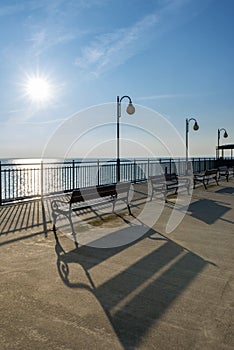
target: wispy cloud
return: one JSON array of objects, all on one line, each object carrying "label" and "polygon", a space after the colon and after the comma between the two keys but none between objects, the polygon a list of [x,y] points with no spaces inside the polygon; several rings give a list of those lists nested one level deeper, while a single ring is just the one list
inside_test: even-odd
[{"label": "wispy cloud", "polygon": [[7,16],[9,16],[17,13],[22,11],[23,9],[24,11],[24,4],[20,3],[14,3],[16,4],[8,5],[1,5],[0,8],[0,17]]},{"label": "wispy cloud", "polygon": [[4,116],[16,114],[22,112],[24,112],[24,109],[11,109],[13,110],[4,111],[0,111],[0,116],[2,115]]},{"label": "wispy cloud", "polygon": [[170,31],[188,20],[199,12],[208,0],[194,2],[193,0],[160,0],[158,3],[158,9],[153,13],[146,15],[140,20],[130,27],[120,28],[113,32],[98,36],[95,41],[92,41],[81,50],[81,55],[76,58],[75,64],[86,72],[89,77],[97,77],[109,70],[110,70],[122,64],[143,50],[153,42],[156,43],[155,39],[161,36],[166,32]]},{"label": "wispy cloud", "polygon": [[62,118],[61,119],[57,119],[42,121],[32,121],[16,120],[17,119],[5,121],[1,122],[0,120],[0,125],[10,126],[11,125],[42,125],[57,124],[61,123],[67,120],[68,119]]},{"label": "wispy cloud", "polygon": [[77,26],[72,25],[82,11],[96,2],[95,0],[87,0],[87,4],[85,0],[51,0],[53,1],[43,0],[39,1],[35,0],[29,0],[29,7],[31,11],[31,15],[24,24],[29,29],[27,40],[30,44],[30,55],[38,56],[44,53],[49,49],[69,43],[82,37],[89,32],[89,29],[81,29]]},{"label": "wispy cloud", "polygon": [[155,14],[145,16],[142,20],[129,27],[118,29],[114,32],[105,34],[98,37],[96,41],[92,42],[89,46],[82,48],[82,55],[75,60],[75,64],[84,70],[92,68],[92,75],[98,76],[102,73],[123,63],[128,59],[135,55],[138,52],[142,50],[145,45],[144,37],[145,37],[155,25],[158,21],[158,16]]},{"label": "wispy cloud", "polygon": [[32,44],[31,48],[31,52],[36,56],[40,55],[41,54],[50,48],[54,46],[61,45],[65,44],[77,38],[77,35],[73,33],[68,32],[66,33],[62,30],[58,29],[57,28],[55,32],[48,28],[39,29],[33,33],[31,35],[28,39],[28,41]]},{"label": "wispy cloud", "polygon": [[184,98],[188,97],[192,97],[194,95],[188,94],[161,94],[157,95],[152,95],[148,96],[138,97],[137,100],[150,100],[167,99]]}]

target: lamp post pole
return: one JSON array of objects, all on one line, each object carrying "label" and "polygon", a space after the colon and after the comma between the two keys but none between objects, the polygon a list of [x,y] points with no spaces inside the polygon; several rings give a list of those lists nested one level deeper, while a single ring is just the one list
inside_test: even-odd
[{"label": "lamp post pole", "polygon": [[188,174],[188,141],[189,127],[189,123],[192,119],[194,121],[194,125],[193,127],[194,131],[197,131],[199,128],[199,126],[196,119],[194,118],[189,118],[191,119],[186,118],[186,166],[185,171],[187,176]]},{"label": "lamp post pole", "polygon": [[129,101],[129,103],[127,107],[126,112],[130,115],[134,114],[135,110],[135,108],[132,103],[132,101],[130,97],[126,95],[125,95],[121,97],[117,96],[117,137],[117,156],[116,179],[118,183],[120,180],[120,126],[121,108],[121,103],[124,98],[127,98]]},{"label": "lamp post pole", "polygon": [[117,96],[117,167],[116,179],[118,183],[120,180],[120,153],[119,136],[120,136],[119,129],[120,116],[121,108],[121,104],[119,96]]},{"label": "lamp post pole", "polygon": [[221,131],[224,131],[224,136],[223,134],[224,138],[227,138],[228,136],[226,129],[222,128],[221,128],[219,129],[218,130],[218,141],[217,145],[218,143],[217,152],[216,158],[218,159],[219,157],[219,153],[220,139],[220,135]]}]

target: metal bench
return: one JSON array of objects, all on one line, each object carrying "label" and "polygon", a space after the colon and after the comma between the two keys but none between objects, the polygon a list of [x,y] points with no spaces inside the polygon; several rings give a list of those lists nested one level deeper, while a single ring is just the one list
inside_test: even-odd
[{"label": "metal bench", "polygon": [[229,178],[231,175],[234,176],[234,168],[229,168],[226,166],[221,166],[218,168],[219,172],[219,180],[221,177],[225,177],[228,182],[229,180]]},{"label": "metal bench", "polygon": [[116,211],[115,210],[115,205],[118,200],[124,201],[128,209],[129,214],[132,215],[129,202],[129,193],[131,185],[131,182],[125,182],[121,183],[116,183],[104,185],[93,186],[84,188],[80,188],[73,190],[69,200],[67,201],[56,199],[51,202],[53,225],[53,230],[56,231],[56,221],[58,216],[65,215],[70,221],[72,211],[79,210],[86,208],[107,203],[113,203],[112,212]]},{"label": "metal bench", "polygon": [[173,194],[177,194],[179,188],[186,188],[189,195],[190,185],[190,183],[189,178],[185,177],[178,177],[177,173],[174,173],[170,174],[163,174],[151,176],[149,176],[149,180],[151,184],[151,201],[155,193],[162,193],[164,197],[165,202],[167,202],[167,197],[168,193],[173,192],[175,193]]},{"label": "metal bench", "polygon": [[219,173],[218,169],[208,169],[210,170],[205,170],[205,172],[204,173],[194,174],[194,189],[196,184],[196,183],[200,183],[202,182],[205,188],[206,190],[208,185],[210,180],[214,180],[215,181],[217,185],[219,185],[218,181],[219,177]]}]

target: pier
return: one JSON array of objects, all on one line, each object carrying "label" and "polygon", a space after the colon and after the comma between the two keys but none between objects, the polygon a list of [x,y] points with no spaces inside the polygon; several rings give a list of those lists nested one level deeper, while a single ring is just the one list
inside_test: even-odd
[{"label": "pier", "polygon": [[[1,255],[1,282],[0,286],[1,308],[0,346],[2,350],[9,349],[141,349],[233,349],[234,340],[233,307],[233,294],[234,284],[233,273],[234,181],[232,177],[228,182],[221,180],[218,186],[211,184],[206,191],[203,186],[198,186],[193,192],[192,199],[183,219],[173,232],[166,234],[166,225],[173,210],[181,210],[180,203],[173,195],[164,206],[160,216],[153,226],[148,228],[142,236],[128,244],[106,249],[102,249],[80,244],[76,247],[63,231],[53,232],[50,216],[50,199],[39,199],[0,207],[1,225],[0,247]],[[104,227],[111,231],[121,220],[132,227],[129,216],[122,211],[117,215],[106,215],[105,220],[100,220],[96,213],[90,213],[89,221],[95,228]],[[132,211],[136,218],[145,203],[144,184],[134,184],[137,197],[133,200]],[[156,198],[151,203],[147,211],[150,218],[152,208],[160,201]]]}]

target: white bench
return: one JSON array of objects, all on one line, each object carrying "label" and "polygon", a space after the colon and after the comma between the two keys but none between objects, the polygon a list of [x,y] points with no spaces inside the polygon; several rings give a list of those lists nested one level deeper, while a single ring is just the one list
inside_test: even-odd
[{"label": "white bench", "polygon": [[208,185],[210,180],[214,180],[215,181],[217,185],[219,185],[218,181],[219,175],[218,169],[212,169],[208,170],[204,170],[206,171],[204,173],[194,174],[194,189],[197,182],[202,182],[205,188],[206,190]]},{"label": "white bench", "polygon": [[113,204],[112,211],[113,213],[115,210],[115,205],[118,200],[124,201],[128,209],[129,214],[132,215],[130,207],[129,198],[129,193],[131,185],[131,182],[125,182],[121,183],[116,183],[104,185],[93,186],[84,188],[80,188],[73,190],[70,199],[67,201],[56,199],[51,202],[53,225],[53,230],[56,231],[56,223],[57,217],[61,215],[65,215],[71,221],[71,214],[72,210],[79,210],[109,202]]}]

